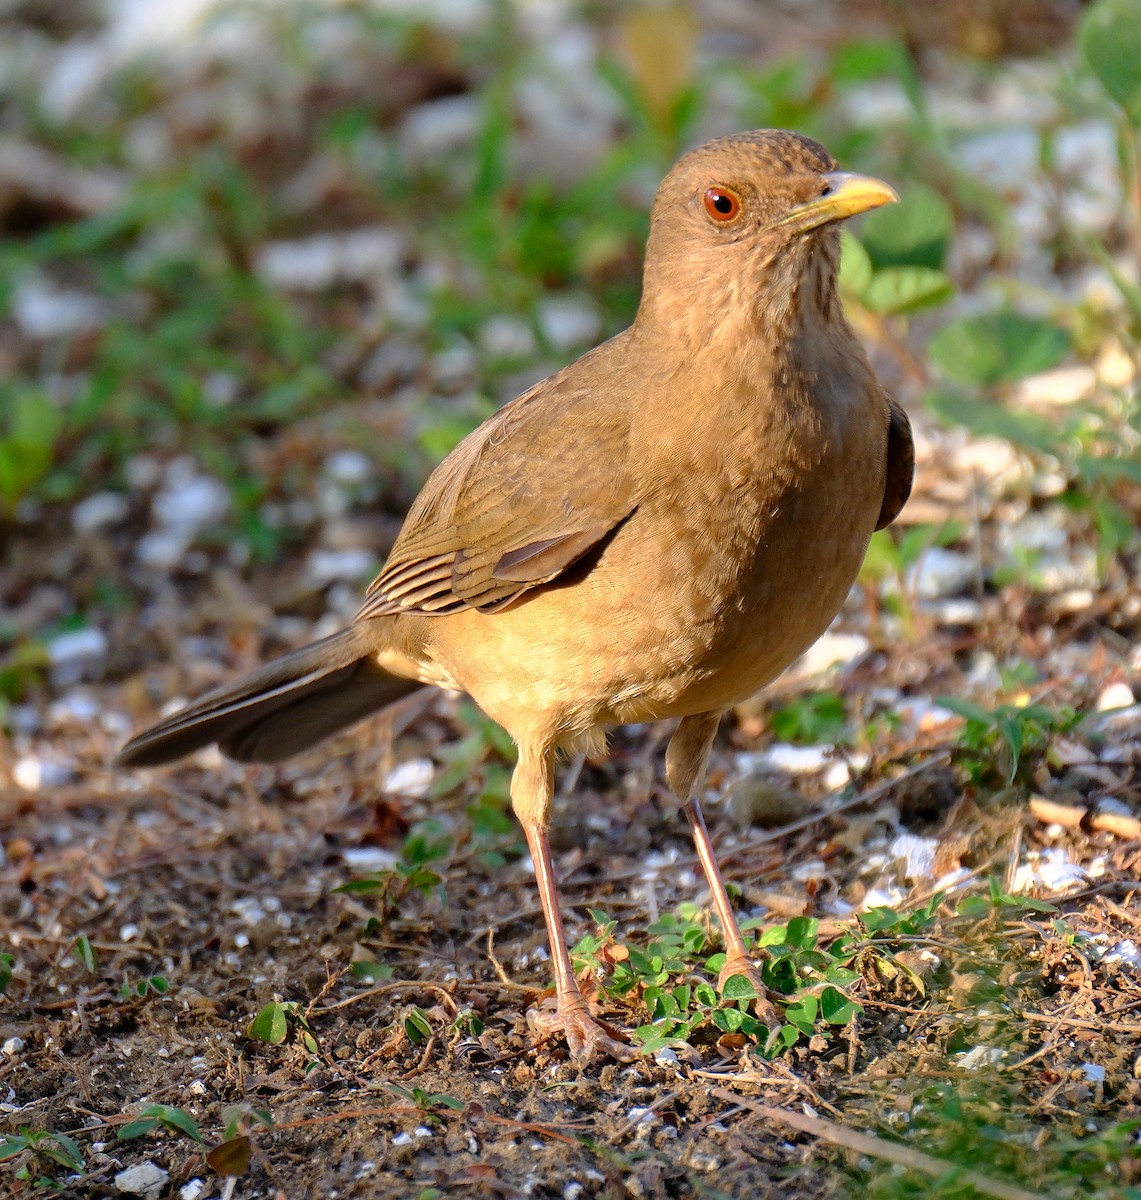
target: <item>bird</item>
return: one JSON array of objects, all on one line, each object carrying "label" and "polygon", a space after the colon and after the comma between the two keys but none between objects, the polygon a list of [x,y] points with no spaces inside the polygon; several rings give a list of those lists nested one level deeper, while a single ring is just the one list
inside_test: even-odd
[{"label": "bird", "polygon": [[830,626],[857,577],[871,534],[893,522],[910,494],[915,456],[907,413],[882,389],[838,297],[841,222],[899,199],[881,179],[843,171],[821,143],[794,132],[761,129],[720,137],[688,151],[666,174],[653,201],[639,304],[630,326],[509,402],[464,439],[431,473],[351,625],[205,695],[127,742],[115,761],[122,769],[160,765],[212,744],[238,762],[276,763],[428,685],[465,692],[513,737],[518,753],[510,784],[511,806],[526,838],[551,947],[555,1005],[529,1009],[529,1025],[544,1039],[562,1035],[573,1059],[634,1057],[627,1035],[602,1021],[579,987],[568,951],[548,833],[559,754],[601,755],[613,727],[669,719],[677,721],[665,754],[665,782],[685,816],[708,884],[726,955],[719,983],[742,974],[753,984],[762,1019],[778,1019],[736,921],[699,802],[707,764],[721,716],[778,676]]}]

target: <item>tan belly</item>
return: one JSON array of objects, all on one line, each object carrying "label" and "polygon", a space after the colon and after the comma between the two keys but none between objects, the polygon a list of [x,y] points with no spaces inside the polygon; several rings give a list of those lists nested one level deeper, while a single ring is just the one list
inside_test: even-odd
[{"label": "tan belly", "polygon": [[543,736],[566,742],[597,727],[723,709],[750,696],[794,661],[829,625],[854,582],[879,510],[883,480],[867,479],[861,493],[834,472],[818,472],[809,486],[788,494],[767,514],[734,510],[731,503],[701,505],[687,516],[668,504],[643,506],[619,532],[587,575],[571,584],[541,587],[501,613],[485,615],[473,611],[433,620],[425,626],[426,680],[460,687],[514,736]]}]

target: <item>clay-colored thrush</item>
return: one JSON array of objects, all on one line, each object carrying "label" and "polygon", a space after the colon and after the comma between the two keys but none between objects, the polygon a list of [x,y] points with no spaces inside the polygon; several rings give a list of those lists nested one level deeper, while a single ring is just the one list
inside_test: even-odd
[{"label": "clay-colored thrush", "polygon": [[778,675],[827,628],[854,582],[871,533],[894,520],[910,492],[913,462],[909,421],[878,384],[837,298],[840,220],[898,199],[891,188],[875,178],[843,173],[821,144],[789,132],[753,131],[712,141],[685,155],[662,182],[653,206],[640,306],[632,326],[506,405],[461,443],[430,476],[351,628],[280,658],[234,685],[213,692],[130,741],[117,760],[124,767],[162,764],[213,742],[237,761],[279,762],[425,684],[463,690],[514,737],[520,755],[511,782],[512,803],[530,848],[553,955],[557,1010],[530,1016],[540,1028],[562,1030],[576,1057],[600,1049],[623,1058],[632,1051],[596,1021],[575,981],[556,894],[547,830],[559,750],[602,751],[607,726],[680,717],[666,754],[667,782],[687,814],[722,930],[727,959],[721,980],[740,973],[759,983],[730,906],[699,806],[698,793],[720,716]]}]

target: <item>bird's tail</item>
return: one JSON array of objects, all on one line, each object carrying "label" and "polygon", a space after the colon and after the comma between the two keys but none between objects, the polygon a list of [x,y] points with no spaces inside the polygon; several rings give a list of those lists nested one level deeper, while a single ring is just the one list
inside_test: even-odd
[{"label": "bird's tail", "polygon": [[381,709],[421,686],[415,681],[389,674],[376,664],[375,657],[358,627],[352,627],[282,656],[235,683],[217,689],[130,740],[116,758],[115,765],[122,767],[151,766],[169,762],[215,742],[227,756],[242,762],[278,762],[308,748],[336,732]]}]

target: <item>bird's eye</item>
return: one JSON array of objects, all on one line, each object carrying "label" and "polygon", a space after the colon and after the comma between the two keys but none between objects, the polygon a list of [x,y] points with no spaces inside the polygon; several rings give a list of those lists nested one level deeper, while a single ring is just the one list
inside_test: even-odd
[{"label": "bird's eye", "polygon": [[824,185],[819,193],[819,197],[822,198],[829,196],[834,191],[833,184],[829,183]]},{"label": "bird's eye", "polygon": [[741,201],[738,195],[729,188],[718,186],[707,188],[704,194],[703,201],[705,210],[711,219],[722,224],[732,222],[741,212]]}]

